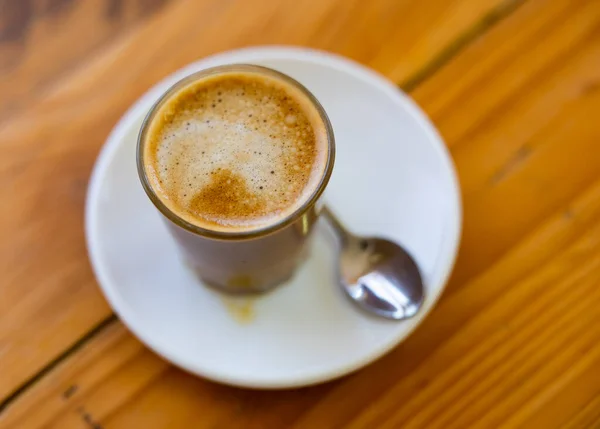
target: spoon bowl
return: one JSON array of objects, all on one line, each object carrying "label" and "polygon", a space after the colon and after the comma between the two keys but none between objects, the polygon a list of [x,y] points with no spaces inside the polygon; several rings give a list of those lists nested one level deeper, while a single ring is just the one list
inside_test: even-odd
[{"label": "spoon bowl", "polygon": [[409,318],[415,315],[423,304],[424,298],[424,287],[420,271],[414,260],[405,249],[396,243],[382,238],[370,237],[358,237],[348,232],[328,208],[324,206],[322,213],[332,228],[338,239],[340,245],[338,275],[340,284],[348,297],[361,308],[368,312],[387,319],[401,320]]}]

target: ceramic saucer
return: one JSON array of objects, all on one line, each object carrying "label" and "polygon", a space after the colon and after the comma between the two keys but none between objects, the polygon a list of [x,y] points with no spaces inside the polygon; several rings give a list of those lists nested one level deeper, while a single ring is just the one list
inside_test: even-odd
[{"label": "ceramic saucer", "polygon": [[[294,48],[266,47],[239,50],[216,55],[191,64],[155,86],[128,110],[109,136],[94,169],[89,187],[86,211],[86,233],[89,254],[97,279],[108,301],[128,328],[154,351],[175,364],[197,375],[228,384],[258,388],[280,388],[307,385],[340,377],[377,359],[407,337],[430,311],[442,291],[455,260],[461,228],[460,194],[454,169],[446,148],[432,125],[411,100],[380,75],[352,61],[324,52]],[[426,302],[416,317],[399,323],[371,317],[352,306],[334,281],[334,245],[325,228],[316,231],[309,257],[290,282],[271,293],[253,300],[228,298],[204,287],[182,262],[157,210],[148,200],[138,180],[135,162],[136,139],[142,119],[151,105],[167,87],[184,76],[201,69],[225,63],[250,63],[267,66],[285,73],[300,81],[319,99],[332,121],[337,147],[336,165],[324,199],[349,228],[360,234],[388,236],[405,246],[419,263],[426,285]]]}]

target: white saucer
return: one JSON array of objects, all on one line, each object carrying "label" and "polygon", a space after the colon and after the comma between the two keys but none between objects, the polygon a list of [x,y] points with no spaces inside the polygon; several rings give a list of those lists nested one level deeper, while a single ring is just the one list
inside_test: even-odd
[{"label": "white saucer", "polygon": [[[419,109],[390,82],[362,66],[338,56],[305,49],[269,47],[233,51],[206,58],[183,69],[158,84],[131,107],[111,133],[97,161],[89,187],[86,211],[86,231],[89,255],[98,280],[110,304],[133,333],[157,353],[190,372],[227,384],[259,388],[280,388],[306,385],[333,379],[357,369],[380,357],[409,335],[431,309],[441,293],[455,260],[461,228],[460,194],[453,166],[441,138]],[[252,63],[275,68],[299,80],[321,101],[331,120],[337,144],[336,164],[325,200],[351,229],[359,233],[387,236],[403,244],[417,260],[426,281],[426,301],[421,311],[411,321],[393,322],[370,317],[351,306],[334,281],[334,253],[331,241],[323,229],[317,231],[310,257],[290,283],[252,302],[235,302],[203,287],[183,264],[157,210],[146,197],[137,177],[135,158],[136,137],[143,117],[154,100],[170,85],[189,73],[214,65],[239,62]]]}]

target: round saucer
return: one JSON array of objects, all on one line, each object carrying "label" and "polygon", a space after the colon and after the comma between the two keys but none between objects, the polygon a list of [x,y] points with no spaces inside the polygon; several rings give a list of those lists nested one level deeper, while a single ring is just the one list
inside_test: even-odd
[{"label": "round saucer", "polygon": [[[98,281],[110,304],[133,333],[158,354],[190,372],[228,384],[258,388],[281,388],[307,385],[339,377],[372,362],[406,338],[427,315],[443,290],[457,253],[461,224],[460,193],[451,159],[435,129],[413,102],[383,77],[358,64],[335,55],[309,49],[266,47],[225,52],[193,63],[158,84],[130,108],[110,134],[94,168],[88,192],[86,212],[86,232],[89,255]],[[149,107],[172,83],[199,69],[226,63],[252,63],[277,69],[299,80],[319,99],[331,119],[337,144],[336,165],[324,199],[350,229],[360,234],[387,236],[404,245],[419,263],[426,285],[426,302],[418,314],[410,320],[395,322],[371,317],[351,305],[334,280],[335,246],[324,228],[316,231],[308,259],[290,281],[271,293],[254,299],[225,297],[203,286],[178,256],[177,249],[158,213],[143,191],[136,173],[135,146],[140,124]]]}]

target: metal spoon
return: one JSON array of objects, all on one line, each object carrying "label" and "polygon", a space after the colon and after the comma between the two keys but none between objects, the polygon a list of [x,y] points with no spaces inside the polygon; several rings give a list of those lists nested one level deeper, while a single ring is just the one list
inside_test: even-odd
[{"label": "metal spoon", "polygon": [[420,308],[424,300],[424,285],[418,268],[413,258],[399,245],[388,240],[377,238],[356,236],[348,232],[330,210],[325,205],[320,212],[327,220],[338,239],[341,247],[339,255],[339,281],[346,294],[358,305],[365,310],[381,317],[397,320],[402,320],[414,316]]}]

